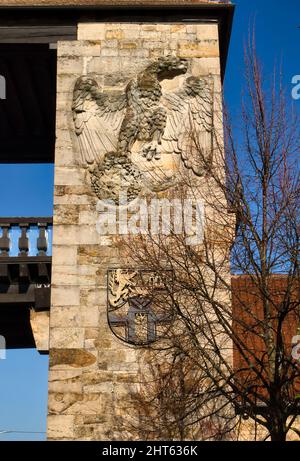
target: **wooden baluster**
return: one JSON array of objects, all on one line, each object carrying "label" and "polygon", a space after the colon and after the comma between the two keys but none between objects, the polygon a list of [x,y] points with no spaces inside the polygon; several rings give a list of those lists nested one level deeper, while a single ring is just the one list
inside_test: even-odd
[{"label": "wooden baluster", "polygon": [[10,246],[10,240],[9,233],[10,225],[9,223],[7,224],[3,224],[1,225],[2,231],[2,235],[0,239],[0,256],[9,256]]},{"label": "wooden baluster", "polygon": [[47,224],[45,223],[38,223],[39,235],[37,239],[37,244],[38,256],[45,256],[47,251],[48,245],[46,234]]},{"label": "wooden baluster", "polygon": [[21,230],[21,235],[18,241],[19,249],[19,256],[28,256],[29,248],[29,240],[27,236],[27,231],[29,227],[29,224],[27,223],[20,223],[19,226]]}]

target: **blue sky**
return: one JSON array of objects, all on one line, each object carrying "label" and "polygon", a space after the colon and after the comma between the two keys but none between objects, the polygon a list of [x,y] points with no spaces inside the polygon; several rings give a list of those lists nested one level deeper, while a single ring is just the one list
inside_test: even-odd
[{"label": "blue sky", "polygon": [[287,93],[291,93],[292,86],[291,82],[293,75],[300,75],[300,27],[300,0],[235,0],[236,8],[225,80],[225,95],[230,111],[234,114],[239,108],[244,73],[243,52],[244,43],[247,39],[248,35],[249,24],[255,23],[256,29],[256,42],[258,55],[263,65],[264,73],[266,77],[271,76],[275,64],[282,65],[282,71],[283,83],[286,87]]},{"label": "blue sky", "polygon": [[[282,64],[283,80],[288,92],[292,89],[291,80],[293,76],[300,73],[300,28],[300,7],[299,0],[236,0],[237,7],[234,22],[225,83],[225,96],[230,110],[234,115],[238,112],[244,73],[243,60],[243,44],[246,39],[249,24],[255,20],[256,26],[257,50],[267,75],[272,73],[275,61]],[[46,432],[47,382],[47,374],[48,360],[46,356],[41,356],[34,350],[8,351],[6,360],[0,360],[0,440],[45,440],[45,434],[1,434],[1,430],[13,430]],[[0,216],[52,216],[53,178],[53,165],[0,165]],[[300,101],[295,103],[300,107]]]},{"label": "blue sky", "polygon": [[[40,355],[36,350],[26,349],[24,350],[7,350],[6,360],[0,360],[0,441],[9,440],[45,440],[46,426],[48,357]],[[0,198],[0,216],[53,216],[53,165],[0,165]],[[44,434],[21,434],[17,433],[1,434],[1,430],[44,432]]]}]

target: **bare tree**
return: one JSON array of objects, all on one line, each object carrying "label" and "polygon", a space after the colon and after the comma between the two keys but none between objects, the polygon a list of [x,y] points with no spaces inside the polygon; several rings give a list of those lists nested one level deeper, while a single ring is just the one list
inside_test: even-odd
[{"label": "bare tree", "polygon": [[[240,133],[233,129],[226,110],[224,115],[225,151],[219,129],[215,128],[213,161],[203,152],[196,136],[190,135],[205,175],[197,181],[186,172],[176,190],[176,197],[194,196],[205,201],[205,225],[202,243],[195,246],[189,245],[185,231],[180,234],[170,231],[169,236],[138,235],[127,239],[128,256],[135,265],[148,268],[161,275],[168,294],[168,309],[173,311],[175,319],[162,340],[154,344],[150,373],[152,380],[148,378],[148,387],[139,393],[139,408],[149,415],[154,413],[155,422],[149,431],[149,437],[154,434],[173,439],[189,438],[192,432],[195,437],[222,439],[236,433],[237,414],[257,425],[272,441],[285,440],[291,429],[297,434],[296,420],[300,407],[296,396],[299,392],[300,364],[293,358],[291,339],[299,330],[300,271],[299,266],[300,230],[299,221],[300,198],[299,175],[299,122],[296,114],[286,103],[283,89],[274,74],[271,83],[264,80],[254,47],[250,46],[246,52],[246,89],[242,107],[242,128]],[[216,431],[217,417],[227,421]],[[243,283],[237,285],[232,282],[230,273]],[[164,354],[166,366],[161,366],[160,354]],[[237,308],[232,309],[232,300]]]},{"label": "bare tree", "polygon": [[122,423],[130,427],[131,434],[140,440],[233,440],[235,431],[238,427],[238,422],[227,409],[227,405],[219,398],[212,398],[217,395],[213,385],[209,386],[206,374],[190,360],[174,346],[167,354],[166,350],[156,351],[143,360],[141,372],[142,379],[139,384],[139,389],[131,394],[131,415],[136,414],[135,418],[127,419]]}]

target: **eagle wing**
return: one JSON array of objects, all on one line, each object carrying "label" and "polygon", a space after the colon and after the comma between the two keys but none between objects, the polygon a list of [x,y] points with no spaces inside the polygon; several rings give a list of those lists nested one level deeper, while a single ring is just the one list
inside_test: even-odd
[{"label": "eagle wing", "polygon": [[213,145],[213,81],[211,77],[188,77],[185,82],[182,88],[176,92],[163,94],[164,105],[168,112],[167,122],[163,137],[164,147],[168,152],[176,153],[180,155],[185,166],[193,171],[196,175],[201,176],[203,172],[203,158],[207,159],[211,158]]},{"label": "eagle wing", "polygon": [[122,122],[127,103],[125,92],[124,94],[116,93],[108,95],[100,91],[98,84],[95,80],[87,76],[82,76],[77,80],[74,88],[72,109],[76,135],[78,139],[80,149],[82,164],[88,166],[94,163],[99,163],[107,152],[116,151],[118,143],[118,135]]}]

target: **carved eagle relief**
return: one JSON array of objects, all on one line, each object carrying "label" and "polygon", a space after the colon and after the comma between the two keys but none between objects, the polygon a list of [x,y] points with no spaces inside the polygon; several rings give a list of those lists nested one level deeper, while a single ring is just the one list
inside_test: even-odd
[{"label": "carved eagle relief", "polygon": [[[131,151],[137,142],[139,149],[139,154],[150,162],[158,161],[162,153],[179,154],[186,168],[190,169],[197,175],[202,175],[202,169],[191,153],[191,141],[208,152],[212,147],[213,111],[212,80],[208,77],[194,77],[188,74],[188,61],[171,56],[161,58],[149,65],[127,84],[124,92],[104,93],[94,79],[89,76],[81,76],[75,84],[72,107],[75,130],[79,142],[82,165],[89,168],[93,188],[99,198],[115,198],[121,187],[127,188],[131,199],[138,195],[142,187],[142,176],[137,165],[131,162]],[[163,90],[162,81],[172,79],[180,75],[187,75],[178,91],[168,92]]]}]

